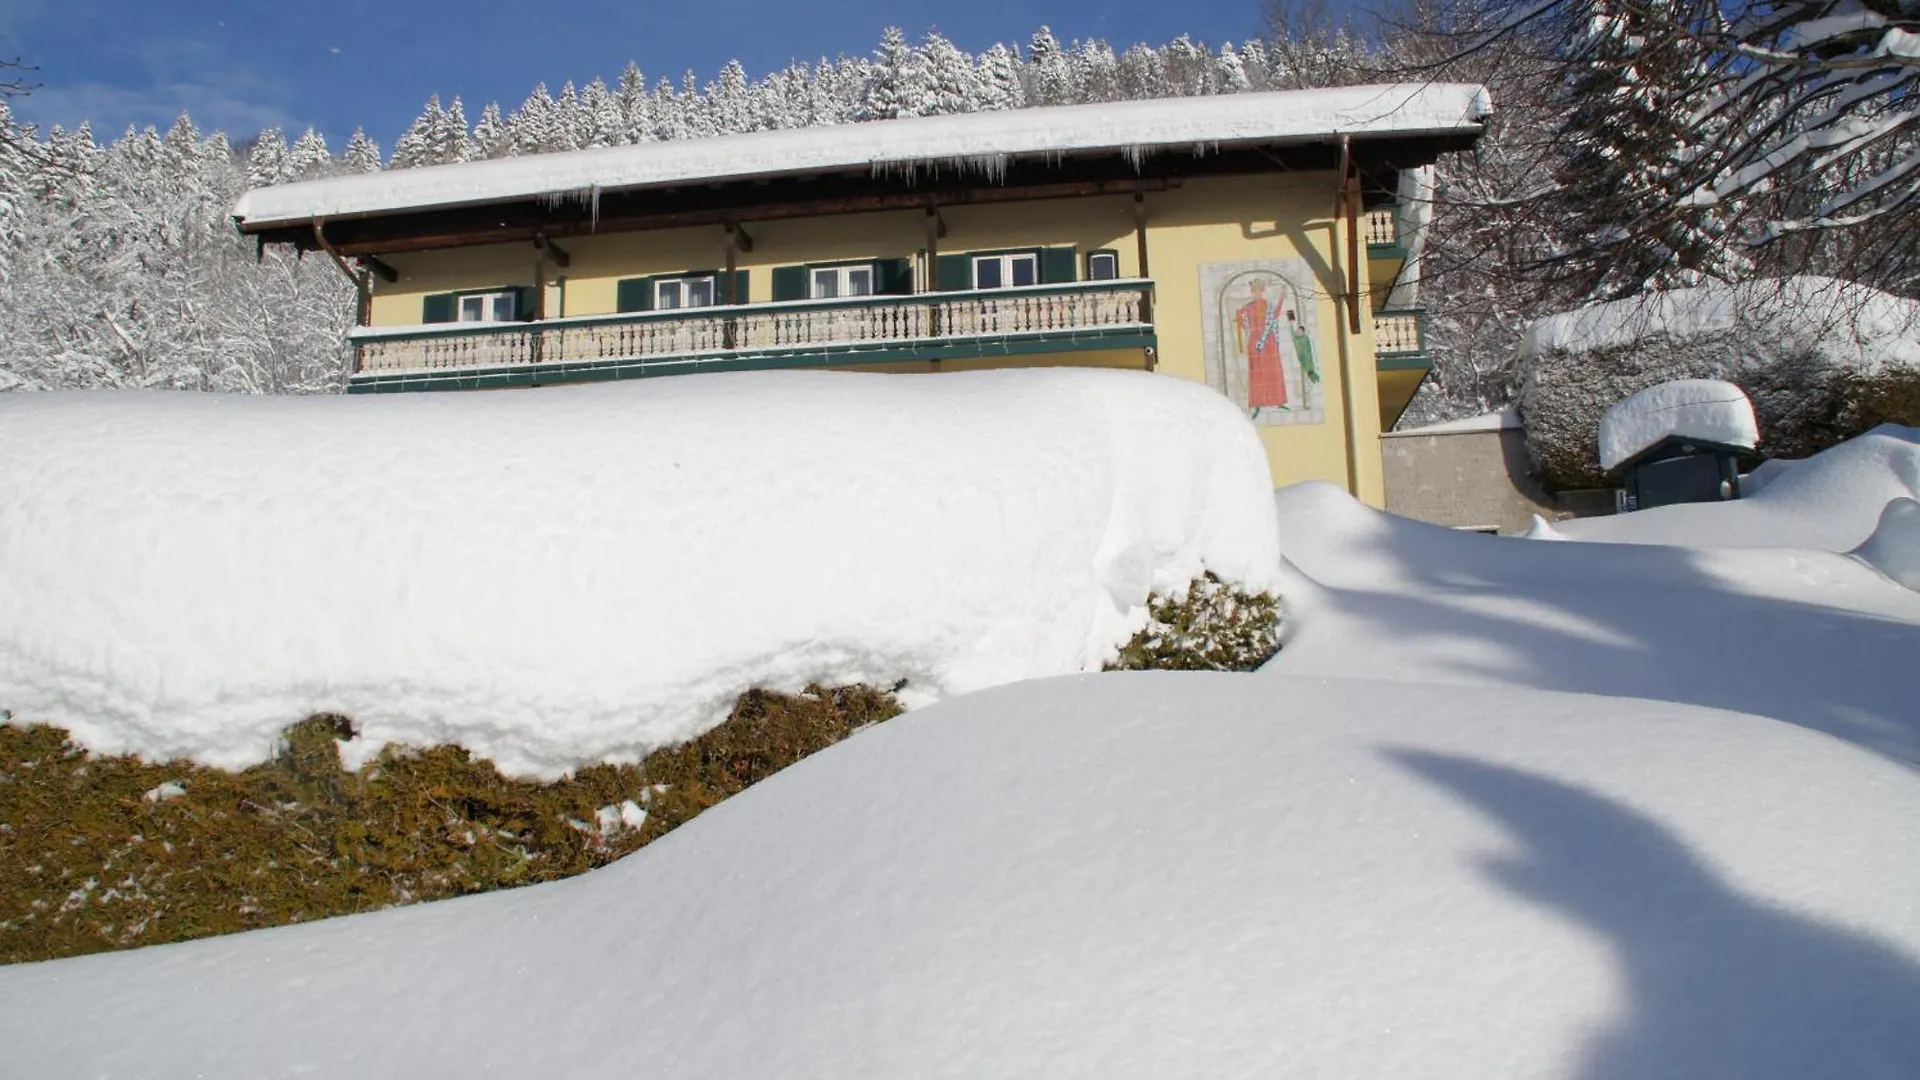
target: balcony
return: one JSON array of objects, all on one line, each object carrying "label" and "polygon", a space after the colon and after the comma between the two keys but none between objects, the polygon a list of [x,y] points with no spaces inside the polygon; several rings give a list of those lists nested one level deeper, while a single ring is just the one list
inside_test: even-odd
[{"label": "balcony", "polygon": [[1418,309],[1399,309],[1376,312],[1373,318],[1374,348],[1377,368],[1384,369],[1430,368],[1425,340],[1425,311]]},{"label": "balcony", "polygon": [[1155,344],[1151,312],[1153,283],[1148,280],[1117,280],[976,291],[800,301],[562,318],[530,323],[448,324],[355,330],[356,365],[348,391],[366,392],[521,385],[725,371],[1013,356],[1098,349],[1148,348]]}]

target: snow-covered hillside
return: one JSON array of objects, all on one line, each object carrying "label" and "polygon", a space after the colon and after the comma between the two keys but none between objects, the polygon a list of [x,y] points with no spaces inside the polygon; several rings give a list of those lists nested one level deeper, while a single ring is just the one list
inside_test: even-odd
[{"label": "snow-covered hillside", "polygon": [[1265,456],[1250,426],[1207,387],[1141,373],[1054,369],[921,378],[813,373],[718,376],[504,394],[285,399],[176,394],[9,395],[0,405],[0,705],[20,721],[60,724],[92,749],[239,766],[266,757],[282,727],[318,710],[352,715],[364,733],[348,752],[364,759],[389,739],[421,746],[455,741],[515,772],[549,775],[594,760],[628,758],[698,733],[747,688],[906,680],[915,702],[1025,678],[1099,668],[1143,621],[1149,591],[1177,592],[1206,570],[1255,591],[1275,584],[1279,559]]}]

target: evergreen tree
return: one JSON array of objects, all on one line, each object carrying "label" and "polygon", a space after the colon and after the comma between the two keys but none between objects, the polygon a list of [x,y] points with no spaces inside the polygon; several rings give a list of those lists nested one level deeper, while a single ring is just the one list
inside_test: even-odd
[{"label": "evergreen tree", "polygon": [[924,39],[914,84],[920,99],[915,115],[944,115],[974,111],[982,95],[973,60],[938,32],[929,32]]},{"label": "evergreen tree", "polygon": [[916,89],[918,59],[901,29],[890,25],[884,31],[861,96],[858,120],[882,120],[917,115],[922,102],[909,99]]},{"label": "evergreen tree", "polygon": [[[263,187],[281,183],[290,178],[288,158],[289,150],[282,131],[277,127],[271,127],[262,131],[250,149],[246,174],[249,187]],[[123,144],[128,143],[129,139],[122,139]]]},{"label": "evergreen tree", "polygon": [[623,130],[622,145],[651,141],[654,137],[654,120],[652,103],[643,74],[637,64],[629,62],[622,71],[614,94],[622,120]]},{"label": "evergreen tree", "polygon": [[1224,42],[1215,60],[1215,90],[1219,93],[1238,93],[1250,90],[1253,86],[1240,57],[1231,42]]},{"label": "evergreen tree", "polygon": [[743,67],[736,58],[724,65],[717,80],[708,86],[706,95],[716,134],[731,134],[755,130],[756,123],[746,75]]},{"label": "evergreen tree", "polygon": [[356,128],[342,156],[342,163],[347,172],[354,173],[368,173],[380,171],[382,167],[382,156],[378,144],[368,137],[362,129]]},{"label": "evergreen tree", "polygon": [[992,111],[1019,108],[1025,104],[1023,87],[1019,73],[1019,60],[1013,50],[1003,44],[997,43],[980,55],[975,82],[977,98],[974,108],[979,111]]},{"label": "evergreen tree", "polygon": [[1067,104],[1076,99],[1071,74],[1065,54],[1049,27],[1043,25],[1031,38],[1027,58],[1027,64],[1029,75],[1025,97],[1030,104],[1039,105]]},{"label": "evergreen tree", "polygon": [[480,159],[493,159],[512,156],[515,150],[513,132],[503,117],[497,103],[490,102],[485,105],[473,131],[472,138],[476,157]]},{"label": "evergreen tree", "polygon": [[310,179],[326,175],[333,170],[333,160],[323,136],[310,126],[295,142],[288,153],[287,167],[292,179]]}]

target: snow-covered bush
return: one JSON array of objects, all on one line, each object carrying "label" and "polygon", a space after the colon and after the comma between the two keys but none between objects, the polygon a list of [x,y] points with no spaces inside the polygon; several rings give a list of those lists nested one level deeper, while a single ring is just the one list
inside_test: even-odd
[{"label": "snow-covered bush", "polygon": [[1272,593],[1244,593],[1209,573],[1192,583],[1184,595],[1152,597],[1148,604],[1149,623],[1121,648],[1119,658],[1107,665],[1109,670],[1186,670],[1247,671],[1255,669],[1280,650],[1281,603]]},{"label": "snow-covered bush", "polygon": [[1798,277],[1733,286],[1718,285],[1664,292],[1587,307],[1535,322],[1524,341],[1518,404],[1526,423],[1529,449],[1537,470],[1552,488],[1574,488],[1604,483],[1595,442],[1600,416],[1610,406],[1653,385],[1677,379],[1721,379],[1739,386],[1751,399],[1759,422],[1762,454],[1802,458],[1883,423],[1920,424],[1920,304],[1855,284],[1817,277]]}]

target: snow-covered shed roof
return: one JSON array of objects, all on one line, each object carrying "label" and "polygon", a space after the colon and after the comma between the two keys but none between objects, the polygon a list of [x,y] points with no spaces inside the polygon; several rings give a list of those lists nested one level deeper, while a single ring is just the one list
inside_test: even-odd
[{"label": "snow-covered shed roof", "polygon": [[1431,83],[1383,85],[1104,103],[892,120],[661,142],[343,176],[254,189],[241,196],[232,214],[247,232],[321,219],[351,218],[546,197],[556,200],[641,188],[861,170],[879,173],[955,168],[997,175],[1015,158],[1060,158],[1082,153],[1119,152],[1137,160],[1171,150],[1201,154],[1227,146],[1319,141],[1339,135],[1373,138],[1479,134],[1492,105],[1481,85]]},{"label": "snow-covered shed roof", "polygon": [[1671,436],[1753,451],[1759,438],[1753,406],[1744,392],[1737,386],[1721,380],[1687,379],[1665,382],[1643,390],[1606,409],[1599,426],[1599,455],[1602,469],[1610,473]]}]

